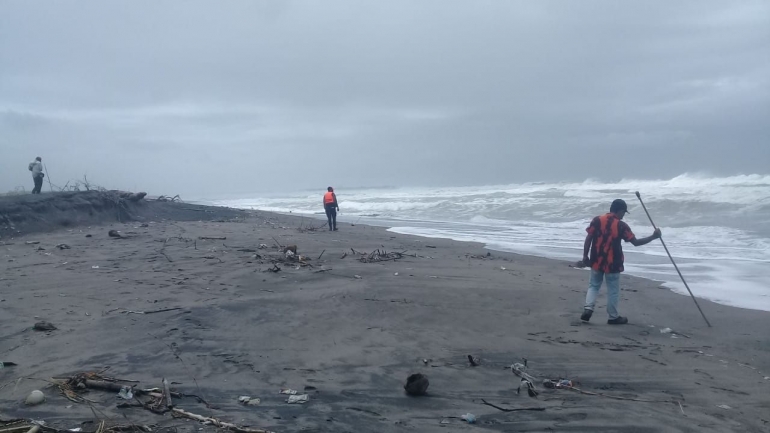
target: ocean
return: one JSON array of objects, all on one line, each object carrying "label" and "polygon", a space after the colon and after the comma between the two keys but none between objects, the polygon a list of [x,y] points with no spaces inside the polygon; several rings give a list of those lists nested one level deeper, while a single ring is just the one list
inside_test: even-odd
[{"label": "ocean", "polygon": [[[741,308],[770,311],[770,175],[744,175],[725,177],[711,177],[686,174],[667,180],[643,180],[627,179],[612,183],[589,180],[583,182],[545,183],[538,182],[504,185],[439,188],[416,188],[336,189],[341,211],[339,217],[341,221],[389,227],[392,232],[421,236],[480,242],[490,249],[574,261],[581,260],[586,227],[594,216],[606,213],[612,200],[622,198],[628,203],[630,213],[624,218],[638,238],[650,235],[654,231],[634,192],[639,191],[656,224],[663,230],[663,237],[694,294],[698,297]],[[638,248],[625,242],[626,273],[656,280],[677,293],[688,295],[659,241]],[[321,198],[325,190],[322,186],[318,191],[237,199],[200,201],[209,204],[322,217]]]}]

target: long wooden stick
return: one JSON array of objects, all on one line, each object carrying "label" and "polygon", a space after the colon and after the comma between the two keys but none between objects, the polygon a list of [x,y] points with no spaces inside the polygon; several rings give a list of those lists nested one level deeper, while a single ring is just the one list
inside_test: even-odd
[{"label": "long wooden stick", "polygon": [[[703,318],[709,327],[712,327],[698,303],[682,274],[670,253],[662,237],[661,236],[660,240],[665,250],[673,265],[680,277],[695,304]],[[654,229],[658,229],[657,228],[641,197],[639,192],[637,190],[636,195],[640,202],[652,225]]]}]

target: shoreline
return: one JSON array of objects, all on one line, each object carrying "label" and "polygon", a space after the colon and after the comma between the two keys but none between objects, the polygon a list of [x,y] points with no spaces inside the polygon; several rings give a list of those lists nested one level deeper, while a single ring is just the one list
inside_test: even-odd
[{"label": "shoreline", "polygon": [[[140,222],[80,226],[0,240],[4,253],[0,281],[0,361],[15,361],[16,367],[0,369],[0,418],[42,419],[54,428],[71,428],[95,417],[88,405],[72,403],[41,381],[18,377],[46,378],[108,367],[111,376],[141,381],[141,386],[158,386],[163,376],[172,381],[172,391],[203,395],[215,409],[181,398],[178,407],[230,422],[277,431],[414,431],[593,430],[763,431],[768,425],[770,357],[770,315],[704,301],[701,305],[715,328],[707,328],[690,300],[641,278],[627,276],[622,279],[620,310],[632,323],[618,327],[604,324],[603,291],[591,324],[579,323],[588,275],[569,267],[568,262],[512,253],[489,252],[482,244],[395,234],[382,227],[343,223],[338,232],[298,229],[303,217],[255,211],[235,212],[226,217],[196,211],[197,220],[175,220],[172,205],[162,218],[153,219],[150,206],[144,228]],[[97,410],[118,421],[126,415],[131,422],[217,431],[214,427],[155,414],[141,408],[117,408],[114,394],[92,390],[87,395]],[[509,366],[526,358],[539,395],[535,398],[515,393],[520,382]],[[409,373],[425,373],[430,381],[427,397],[405,397],[402,385]],[[414,253],[396,260],[363,263],[360,253],[378,250]],[[274,243],[294,244],[310,265],[288,264]],[[584,392],[543,388],[542,379],[572,379]],[[310,394],[309,404],[287,404],[279,388],[292,388]],[[31,389],[42,389],[48,400],[41,406],[26,406],[21,402]],[[48,333],[30,330],[37,320],[51,321],[59,329]],[[504,408],[535,408],[539,411],[505,412],[483,404],[482,399]],[[262,398],[258,407],[237,403],[241,394]],[[478,417],[473,427],[457,417],[470,411]],[[126,239],[109,239],[108,229],[122,230]],[[146,315],[128,313],[169,309],[180,309]],[[467,355],[481,358],[477,367],[469,365]],[[269,272],[276,262],[282,271]]]},{"label": "shoreline", "polygon": [[[458,239],[444,236],[433,236],[425,234],[404,233],[392,230],[399,227],[390,225],[387,219],[378,219],[374,217],[352,217],[340,219],[338,214],[338,222],[352,223],[350,221],[359,221],[365,218],[373,218],[374,221],[355,222],[352,224],[384,228],[390,233],[394,233],[405,236],[414,236],[427,239],[444,239],[459,242],[466,242],[480,244],[486,249],[493,252],[528,256],[572,264],[576,261],[544,255],[530,254],[522,251],[508,250],[491,246],[487,243],[479,241]],[[679,280],[669,281],[654,278],[645,274],[626,270],[624,278],[631,277],[644,279],[676,294],[691,299],[689,294]],[[754,308],[748,306],[731,304],[726,300],[700,296],[695,295],[697,299],[739,309],[770,313],[770,311],[760,307]],[[310,214],[302,214],[287,212],[276,212],[257,209],[250,209],[256,211],[272,213],[289,217],[316,219],[322,222],[326,222],[325,216],[322,212]],[[632,257],[630,261],[631,266],[627,266],[633,268],[633,257],[638,256],[644,256],[645,253],[629,251],[630,245],[626,243],[624,251],[626,255]],[[402,220],[406,224],[413,222],[430,223],[430,221],[420,221]],[[580,248],[576,248],[576,259],[580,254]],[[235,208],[248,211],[249,209]],[[228,207],[218,205],[214,207]]]}]

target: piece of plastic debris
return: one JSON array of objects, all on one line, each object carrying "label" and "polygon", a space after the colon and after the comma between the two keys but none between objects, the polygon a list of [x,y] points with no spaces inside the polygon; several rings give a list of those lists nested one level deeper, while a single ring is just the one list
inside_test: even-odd
[{"label": "piece of plastic debris", "polygon": [[4,362],[0,361],[0,369],[4,368],[9,367],[17,366],[17,364],[13,362],[7,362],[9,361]]},{"label": "piece of plastic debris", "polygon": [[118,394],[118,397],[123,398],[121,399],[129,400],[133,399],[133,393],[130,387],[128,386],[123,386]]},{"label": "piece of plastic debris", "polygon": [[295,253],[293,251],[289,250],[288,249],[285,253],[286,258],[291,258],[295,256]]},{"label": "piece of plastic debris", "polygon": [[254,406],[258,405],[262,402],[260,398],[253,398],[249,396],[240,396],[238,399],[239,402],[245,405],[249,405]]},{"label": "piece of plastic debris", "polygon": [[662,328],[664,329],[660,329],[660,333],[665,334],[671,333],[674,331],[670,328]]},{"label": "piece of plastic debris", "polygon": [[300,395],[290,395],[287,401],[287,403],[292,404],[303,404],[309,401],[309,399],[310,399],[308,394],[304,394]]},{"label": "piece of plastic debris", "polygon": [[354,275],[354,278],[357,279],[361,279],[363,278],[359,275]]},{"label": "piece of plastic debris", "polygon": [[394,276],[398,276],[399,274],[400,273],[396,272],[395,271]]},{"label": "piece of plastic debris", "polygon": [[285,388],[287,389],[281,389],[279,393],[282,394],[292,395],[296,395],[298,391],[293,389]]},{"label": "piece of plastic debris", "polygon": [[728,410],[733,408],[730,407],[730,406],[723,404],[721,405],[717,405],[717,407]]},{"label": "piece of plastic debris", "polygon": [[35,405],[43,403],[45,400],[45,395],[39,390],[32,390],[25,400],[25,404],[30,405]]},{"label": "piece of plastic debris", "polygon": [[450,424],[451,421],[448,419],[442,419],[440,422],[440,424]]},{"label": "piece of plastic debris", "polygon": [[99,269],[99,266],[98,265],[94,265],[90,268],[95,269]]},{"label": "piece of plastic debris", "polygon": [[506,270],[506,268],[502,266],[499,268],[502,270]]},{"label": "piece of plastic debris", "polygon": [[82,432],[82,428],[78,427],[79,428],[68,429],[68,431],[73,432]]},{"label": "piece of plastic debris", "polygon": [[472,424],[476,422],[476,416],[470,413],[467,413],[463,415],[462,414],[461,419],[469,423],[470,424]]},{"label": "piece of plastic debris", "polygon": [[543,381],[543,385],[545,388],[556,389],[564,389],[573,387],[573,381],[566,379],[546,379]]}]

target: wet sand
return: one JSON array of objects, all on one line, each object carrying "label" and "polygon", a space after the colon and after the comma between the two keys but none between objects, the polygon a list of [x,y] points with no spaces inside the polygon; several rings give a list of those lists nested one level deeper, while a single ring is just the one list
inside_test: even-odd
[{"label": "wet sand", "polygon": [[[139,387],[157,387],[164,376],[176,391],[204,396],[211,409],[189,397],[175,401],[179,408],[230,422],[279,432],[568,431],[638,432],[667,431],[768,431],[770,424],[770,314],[699,301],[714,327],[708,329],[690,299],[661,288],[652,281],[623,276],[620,310],[631,322],[623,326],[607,326],[603,290],[591,324],[579,323],[589,273],[562,261],[486,251],[482,245],[391,234],[382,228],[342,224],[339,232],[303,228],[323,225],[323,221],[251,211],[237,220],[176,222],[172,211],[159,218],[146,217],[147,228],[136,222],[73,227],[0,239],[0,360],[19,364],[0,369],[0,417],[41,419],[54,428],[75,428],[98,415],[118,422],[177,427],[178,431],[214,431],[218,428],[137,408],[118,408],[116,394],[93,390],[85,394],[94,406],[70,402],[42,379],[108,368],[104,375],[141,381]],[[269,272],[271,261],[283,257],[275,244],[296,245],[310,266],[279,265],[281,272]],[[509,367],[525,359],[539,393],[536,399],[516,390],[520,382]],[[427,397],[408,397],[402,389],[407,376],[420,371],[430,379]],[[394,261],[362,263],[355,252],[402,251],[413,255]],[[572,389],[544,389],[542,379],[570,378],[586,395]],[[287,404],[281,387],[306,392],[311,400],[305,404]],[[32,389],[42,389],[48,400],[40,406],[25,407],[23,400]],[[33,331],[33,324],[44,319],[59,328],[49,332]],[[503,408],[544,408],[540,411],[505,412],[484,404],[481,399]],[[237,401],[242,394],[262,399],[258,406],[244,406]],[[458,417],[470,411],[478,420],[470,426]],[[109,238],[109,229],[120,230],[126,239]],[[470,366],[467,355],[479,357],[480,366]],[[136,313],[170,308],[181,309],[149,314]],[[659,332],[663,328],[672,328],[678,335]],[[224,236],[225,240],[202,240],[206,237]]]}]

